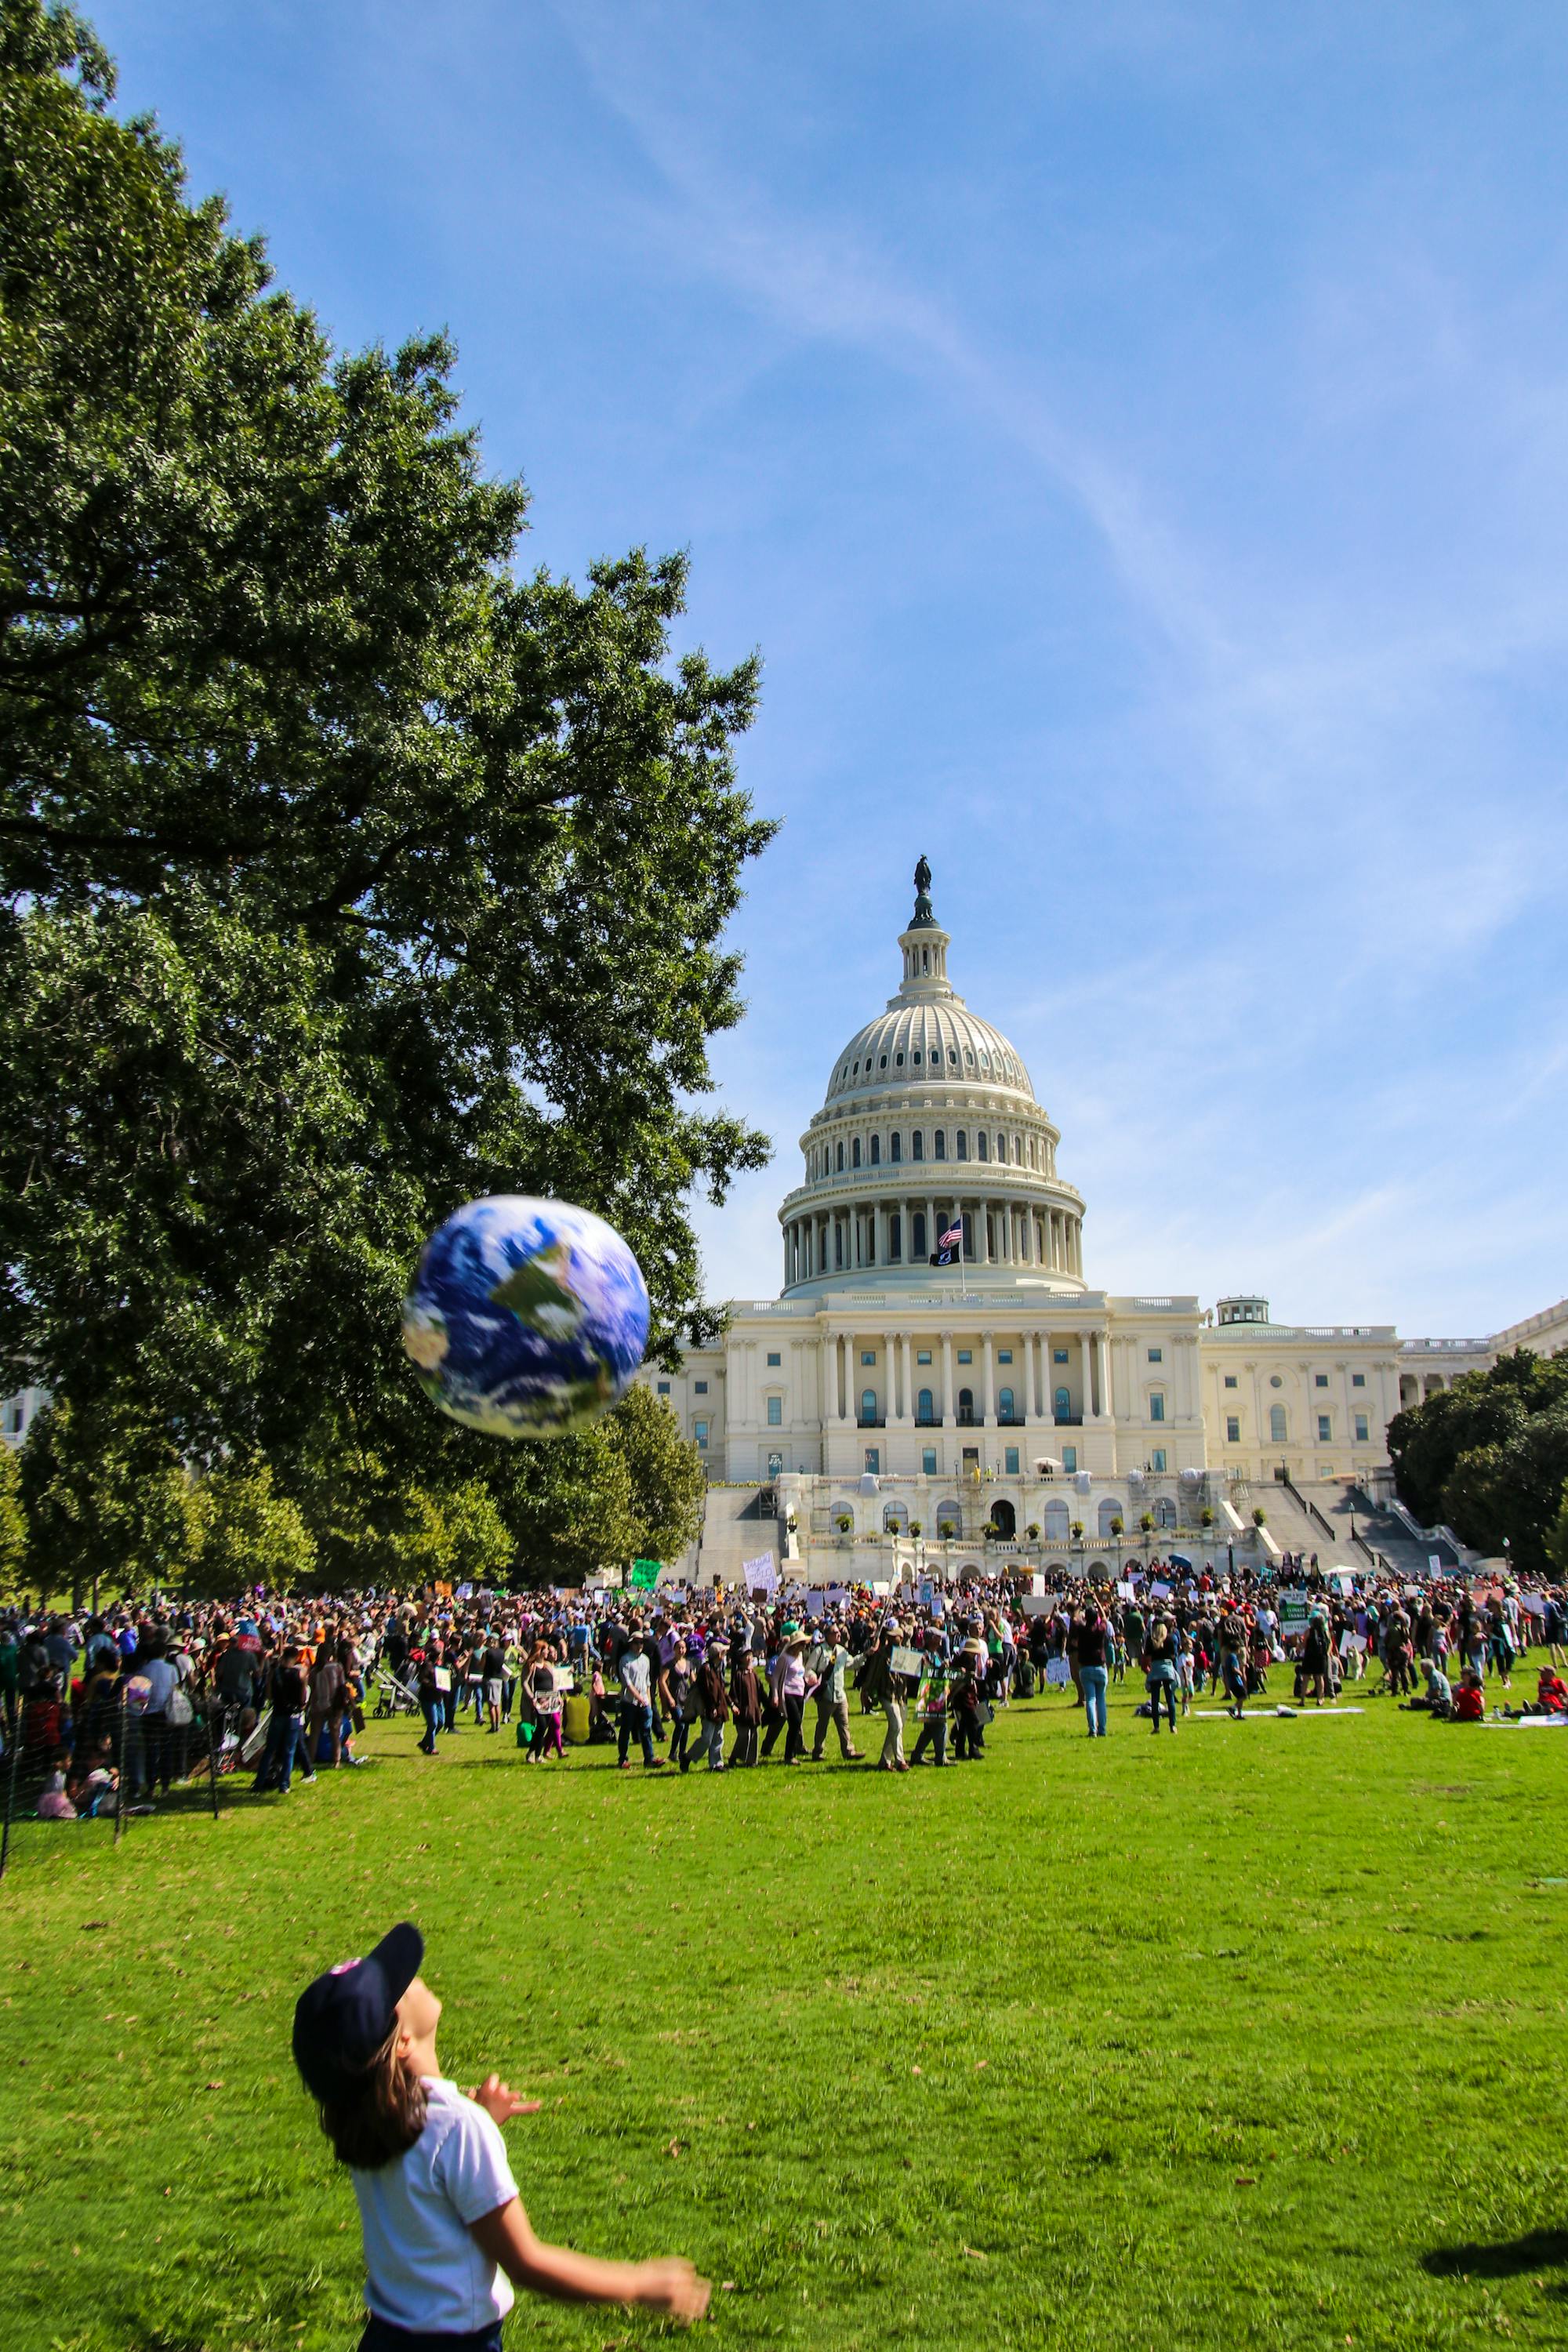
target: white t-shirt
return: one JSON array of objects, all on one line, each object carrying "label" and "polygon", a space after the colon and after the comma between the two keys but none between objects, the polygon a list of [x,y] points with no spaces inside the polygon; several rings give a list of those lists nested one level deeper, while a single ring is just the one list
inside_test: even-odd
[{"label": "white t-shirt", "polygon": [[628,1651],[623,1654],[620,1664],[620,1676],[623,1694],[632,1704],[648,1705],[651,1697],[650,1670],[646,1656],[639,1651]]},{"label": "white t-shirt", "polygon": [[401,2329],[462,2334],[488,2327],[510,2311],[515,2299],[510,2283],[482,2252],[467,2225],[508,2204],[518,2194],[499,2127],[489,2115],[445,2078],[426,2078],[428,2114],[420,2137],[403,2157],[377,2169],[351,2171],[361,2215],[366,2273],[366,2303],[372,2313]]},{"label": "white t-shirt", "polygon": [[179,1676],[174,1666],[164,1656],[150,1660],[143,1671],[151,1689],[147,1704],[149,1712],[162,1712],[166,1706],[168,1698],[179,1681]]}]

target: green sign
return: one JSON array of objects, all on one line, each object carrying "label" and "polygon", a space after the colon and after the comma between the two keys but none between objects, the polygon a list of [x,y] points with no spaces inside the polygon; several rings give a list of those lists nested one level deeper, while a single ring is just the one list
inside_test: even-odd
[{"label": "green sign", "polygon": [[654,1560],[637,1559],[633,1561],[630,1581],[634,1588],[644,1591],[651,1591],[657,1586],[663,1564]]}]

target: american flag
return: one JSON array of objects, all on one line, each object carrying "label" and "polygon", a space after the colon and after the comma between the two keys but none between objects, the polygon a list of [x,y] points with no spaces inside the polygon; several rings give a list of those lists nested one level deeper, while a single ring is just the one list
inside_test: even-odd
[{"label": "american flag", "polygon": [[937,1245],[939,1249],[960,1248],[963,1243],[963,1230],[961,1223],[955,1223],[937,1236]]}]

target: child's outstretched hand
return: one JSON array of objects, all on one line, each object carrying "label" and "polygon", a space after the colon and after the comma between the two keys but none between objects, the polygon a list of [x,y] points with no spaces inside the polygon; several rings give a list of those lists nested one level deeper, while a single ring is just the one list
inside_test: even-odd
[{"label": "child's outstretched hand", "polygon": [[710,2282],[698,2275],[691,2263],[682,2258],[667,2258],[642,2264],[643,2283],[637,2300],[645,2307],[661,2311],[684,2325],[700,2319],[708,2310],[711,2292]]},{"label": "child's outstretched hand", "polygon": [[493,2072],[468,2095],[499,2126],[515,2116],[534,2114],[540,2111],[542,2104],[540,2100],[525,2101],[517,2096],[497,2074]]}]

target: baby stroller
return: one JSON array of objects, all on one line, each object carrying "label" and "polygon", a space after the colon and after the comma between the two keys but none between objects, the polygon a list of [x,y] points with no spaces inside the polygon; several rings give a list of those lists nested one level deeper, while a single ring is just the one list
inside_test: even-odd
[{"label": "baby stroller", "polygon": [[420,1712],[416,1692],[412,1680],[405,1681],[383,1668],[375,1675],[374,1684],[375,1697],[374,1714],[377,1719],[384,1719],[405,1714],[416,1715]]}]

